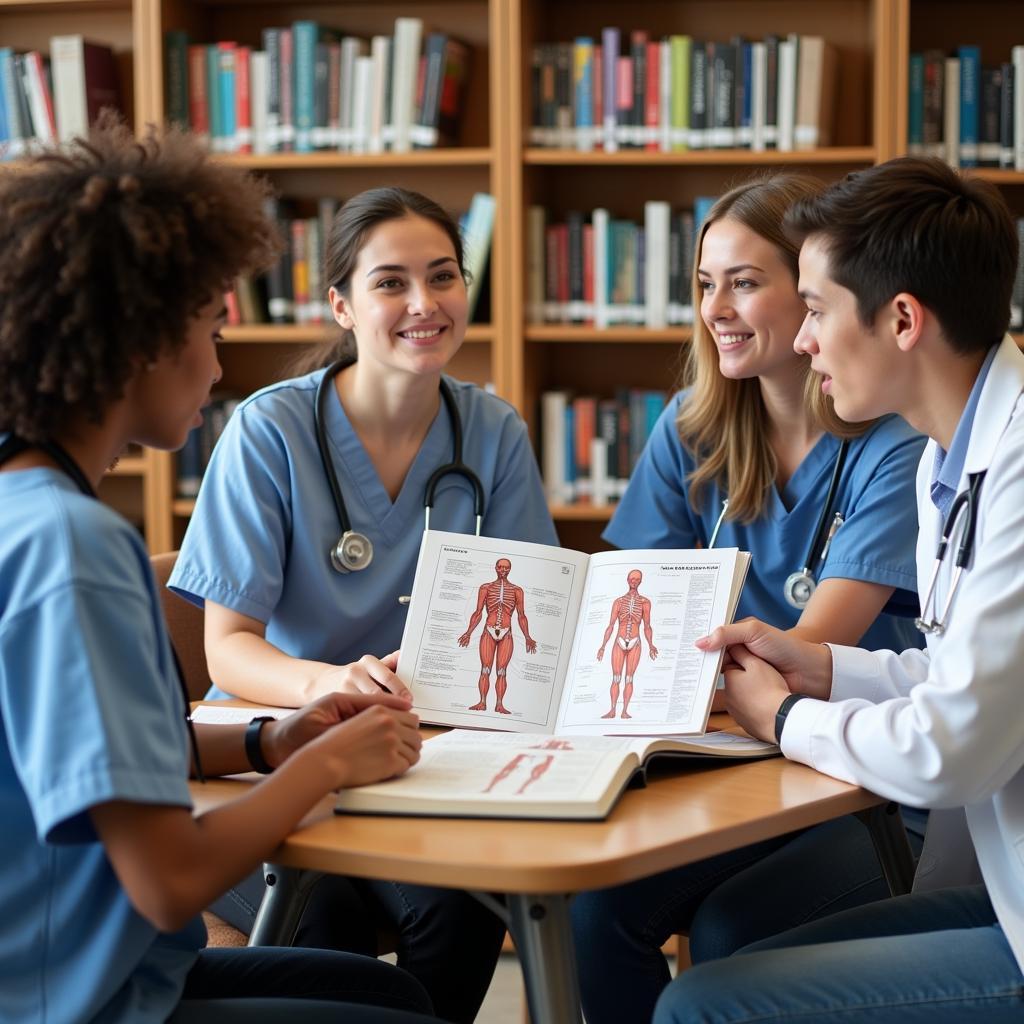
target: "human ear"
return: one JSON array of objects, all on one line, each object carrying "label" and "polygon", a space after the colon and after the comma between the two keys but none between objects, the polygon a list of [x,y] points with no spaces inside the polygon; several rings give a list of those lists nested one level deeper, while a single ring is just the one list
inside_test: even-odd
[{"label": "human ear", "polygon": [[351,313],[350,304],[337,288],[332,286],[329,290],[329,302],[336,322],[346,330],[353,330],[356,325]]},{"label": "human ear", "polygon": [[919,300],[910,293],[902,292],[894,296],[887,305],[889,323],[895,342],[902,352],[910,352],[918,345],[924,332],[925,322],[925,310]]}]

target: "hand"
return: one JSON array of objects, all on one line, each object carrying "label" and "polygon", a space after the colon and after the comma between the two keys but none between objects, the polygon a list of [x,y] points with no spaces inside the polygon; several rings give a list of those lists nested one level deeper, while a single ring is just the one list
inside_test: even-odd
[{"label": "hand", "polygon": [[334,692],[349,694],[371,694],[390,693],[403,699],[408,703],[412,703],[412,695],[396,674],[398,655],[396,650],[382,659],[366,654],[356,662],[345,665],[327,667],[315,680],[315,691],[318,696]]},{"label": "hand", "polygon": [[537,646],[536,641],[530,638],[525,639],[526,652],[532,654],[536,652]]},{"label": "hand", "polygon": [[377,706],[408,712],[410,703],[402,698],[379,691],[373,694],[349,694],[331,692],[282,719],[266,722],[261,733],[261,745],[265,758],[272,767],[277,767],[296,751],[340,723],[350,720],[366,709]]},{"label": "hand", "polygon": [[596,660],[599,662],[601,662],[603,658],[605,650],[604,646],[599,648],[597,653]]},{"label": "hand", "polygon": [[471,633],[472,632],[468,631],[462,635],[458,639],[458,643],[460,647],[467,647],[470,641]]},{"label": "hand", "polygon": [[775,716],[784,699],[791,693],[782,675],[766,662],[750,653],[746,647],[738,645],[731,649],[735,666],[725,671],[724,703],[726,709],[735,721],[751,735],[769,742],[775,742]]},{"label": "hand", "polygon": [[648,650],[649,656],[651,660],[656,660],[658,656],[658,649],[652,644],[648,644]]},{"label": "hand", "polygon": [[825,645],[801,640],[753,618],[746,618],[736,623],[716,629],[708,636],[696,641],[695,646],[704,651],[711,652],[726,648],[725,672],[739,663],[733,650],[740,644],[758,658],[768,663],[781,675],[790,692],[807,694],[819,699],[828,700],[831,692],[832,674],[832,651]]},{"label": "hand", "polygon": [[299,756],[309,755],[316,758],[317,770],[324,772],[331,789],[368,784],[401,775],[419,760],[422,741],[418,728],[419,718],[409,710],[399,710],[392,705],[394,698],[379,696],[372,705],[366,706],[367,697],[339,695],[339,699],[354,702],[352,706],[360,708],[357,713],[330,728],[308,744]]}]

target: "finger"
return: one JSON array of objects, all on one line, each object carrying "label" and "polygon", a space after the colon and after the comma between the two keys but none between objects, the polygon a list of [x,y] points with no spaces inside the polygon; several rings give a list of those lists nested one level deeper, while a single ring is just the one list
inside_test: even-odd
[{"label": "finger", "polygon": [[735,644],[745,644],[750,642],[763,631],[763,625],[759,620],[749,619],[729,625],[716,628],[710,634],[695,641],[695,646],[704,651],[716,651]]},{"label": "finger", "polygon": [[369,708],[378,707],[389,709],[389,712],[399,712],[409,714],[407,701],[392,694],[386,693],[374,684],[370,684],[373,688],[368,692],[361,692],[344,695],[348,702],[345,709],[347,719]]},{"label": "finger", "polygon": [[748,648],[741,644],[737,644],[729,648],[730,655],[739,667],[745,670],[753,667],[762,660],[751,653]]},{"label": "finger", "polygon": [[412,702],[412,694],[391,668],[381,660],[368,655],[360,660],[360,666],[373,681],[380,690],[399,697],[408,703]]},{"label": "finger", "polygon": [[396,671],[400,652],[397,650],[380,659],[382,664],[391,671]]}]

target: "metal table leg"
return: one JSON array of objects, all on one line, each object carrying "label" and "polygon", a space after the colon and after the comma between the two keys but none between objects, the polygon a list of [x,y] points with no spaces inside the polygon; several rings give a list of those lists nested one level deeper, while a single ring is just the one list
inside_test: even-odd
[{"label": "metal table leg", "polygon": [[893,896],[910,893],[916,868],[916,863],[897,804],[891,801],[857,813],[860,819],[868,829],[884,875]]},{"label": "metal table leg", "polygon": [[531,1024],[581,1024],[582,1018],[574,949],[568,908],[570,896],[555,894],[506,894],[504,906],[486,893],[473,894],[507,923],[513,937],[523,973]]},{"label": "metal table leg", "polygon": [[257,914],[248,942],[249,946],[292,946],[299,921],[314,884],[322,876],[320,872],[286,867],[265,862],[263,870],[267,888]]}]

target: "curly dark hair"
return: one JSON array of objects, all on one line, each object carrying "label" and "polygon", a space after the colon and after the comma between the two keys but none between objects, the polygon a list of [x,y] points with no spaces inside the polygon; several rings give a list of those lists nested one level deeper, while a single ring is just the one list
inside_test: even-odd
[{"label": "curly dark hair", "polygon": [[80,415],[98,423],[140,367],[184,345],[189,321],[239,274],[260,269],[272,262],[281,246],[277,232],[262,210],[267,186],[238,169],[211,160],[193,138],[176,129],[160,135],[152,128],[139,140],[115,116],[103,114],[87,139],[77,139],[64,149],[35,156],[25,168],[0,175],[0,428],[35,444],[58,435]]}]

